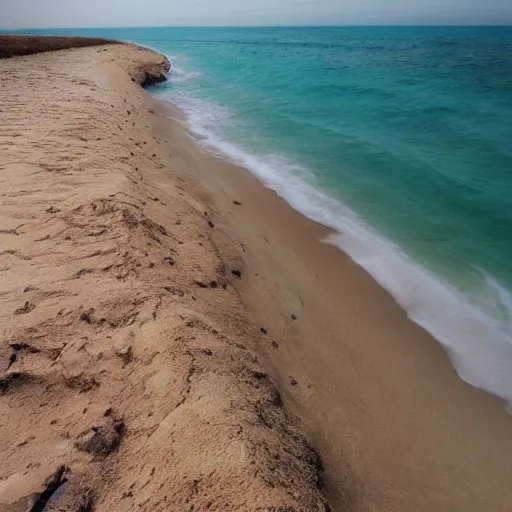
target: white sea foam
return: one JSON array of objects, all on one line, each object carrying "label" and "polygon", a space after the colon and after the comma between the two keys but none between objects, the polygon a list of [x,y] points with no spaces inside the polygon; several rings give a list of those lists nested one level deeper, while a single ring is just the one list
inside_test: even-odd
[{"label": "white sea foam", "polygon": [[173,66],[170,71],[169,75],[169,79],[171,83],[180,83],[196,79],[203,75],[199,72],[188,72],[183,69],[176,66]]},{"label": "white sea foam", "polygon": [[220,135],[219,127],[233,116],[228,110],[196,98],[173,93],[168,99],[186,113],[192,131],[207,148],[221,153],[232,161],[247,168],[265,185],[275,191],[298,211],[312,219],[335,230],[340,234],[337,245],[363,267],[386,289],[403,308],[411,319],[433,335],[445,348],[460,377],[474,386],[501,397],[512,405],[512,295],[490,276],[482,275],[485,299],[495,311],[500,310],[501,321],[492,317],[435,275],[424,269],[407,257],[401,249],[373,229],[337,199],[315,186],[313,174],[283,157],[274,155],[255,156],[234,145]]}]

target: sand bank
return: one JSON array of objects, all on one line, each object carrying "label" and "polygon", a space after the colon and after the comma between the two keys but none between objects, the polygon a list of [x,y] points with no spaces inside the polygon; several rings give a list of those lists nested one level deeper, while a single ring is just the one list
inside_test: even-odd
[{"label": "sand bank", "polygon": [[326,490],[330,505],[335,511],[472,512],[512,510],[512,466],[509,455],[512,449],[512,418],[506,415],[504,403],[460,381],[443,349],[428,333],[410,320],[394,300],[360,267],[334,246],[322,242],[332,232],[295,212],[273,192],[263,187],[248,171],[201,151],[187,136],[183,114],[163,104],[157,129],[163,135],[173,156],[173,171],[196,184],[196,194],[209,206],[216,228],[212,238],[223,260],[234,258],[243,262],[242,279],[234,283],[252,319],[266,331],[258,350],[283,393],[285,404],[299,416],[320,451],[326,470]]},{"label": "sand bank", "polygon": [[118,41],[109,40],[98,38],[74,37],[61,37],[55,36],[45,37],[21,35],[5,35],[0,35],[0,58],[6,58],[67,49],[103,45],[118,44]]},{"label": "sand bank", "polygon": [[217,229],[209,211],[178,172],[181,155],[156,130],[156,103],[138,84],[160,79],[170,65],[164,57],[130,45],[110,45],[17,57],[0,61],[0,366],[0,510],[141,511],[322,511],[329,510],[320,491],[323,473],[320,459],[305,436],[299,423],[283,406],[280,394],[255,350],[268,340],[243,305],[236,287],[246,276],[236,252],[225,258],[214,239]]}]

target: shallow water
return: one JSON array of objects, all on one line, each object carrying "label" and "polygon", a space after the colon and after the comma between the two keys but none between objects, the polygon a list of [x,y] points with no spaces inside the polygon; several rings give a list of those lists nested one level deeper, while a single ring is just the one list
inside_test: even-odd
[{"label": "shallow water", "polygon": [[463,379],[512,401],[512,27],[356,27],[352,28],[166,28],[51,31],[55,33],[98,35],[133,41],[167,54],[174,63],[169,82],[152,90],[155,94],[180,106],[188,115],[192,128],[203,143],[247,167],[298,210],[342,233],[339,244],[390,291],[413,319],[432,333],[447,349]]}]

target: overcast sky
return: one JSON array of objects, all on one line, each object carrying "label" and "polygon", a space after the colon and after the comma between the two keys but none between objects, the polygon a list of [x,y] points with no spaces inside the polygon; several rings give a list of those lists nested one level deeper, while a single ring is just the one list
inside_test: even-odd
[{"label": "overcast sky", "polygon": [[402,24],[406,23],[419,24],[426,23],[477,24],[512,23],[512,0],[0,0],[0,28],[39,28],[112,26],[243,25],[285,25]]}]

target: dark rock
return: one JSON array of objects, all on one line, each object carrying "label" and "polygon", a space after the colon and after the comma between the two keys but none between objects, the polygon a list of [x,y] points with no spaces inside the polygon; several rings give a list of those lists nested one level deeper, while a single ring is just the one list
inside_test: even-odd
[{"label": "dark rock", "polygon": [[142,81],[141,86],[144,87],[161,83],[166,81],[167,79],[166,75],[162,73],[160,74],[150,74],[146,72]]},{"label": "dark rock", "polygon": [[268,335],[268,332],[266,328],[262,327],[260,329],[261,333],[266,335],[267,333]]},{"label": "dark rock", "polygon": [[242,274],[241,271],[237,270],[232,270],[232,274],[237,277],[240,278],[241,278]]},{"label": "dark rock", "polygon": [[[87,484],[85,479],[72,475],[70,470],[67,467],[59,480],[59,469],[54,476],[47,480],[46,489],[40,494],[37,493],[28,498],[28,507],[15,507],[11,510],[26,510],[29,512],[65,512],[92,512],[94,508],[94,492]],[[21,501],[16,503],[21,505]]]},{"label": "dark rock", "polygon": [[99,457],[105,457],[117,450],[120,444],[121,440],[125,433],[125,425],[123,421],[110,419],[110,415],[107,420],[102,425],[94,426],[80,436],[75,443],[76,448],[80,451],[86,452]]},{"label": "dark rock", "polygon": [[94,508],[94,500],[95,496],[93,490],[79,483],[76,486],[72,479],[70,481],[63,484],[54,494],[49,501],[44,510],[44,512],[62,512],[66,511],[87,512],[93,512]]},{"label": "dark rock", "polygon": [[45,481],[45,489],[40,494],[36,496],[32,505],[29,509],[29,512],[42,512],[45,508],[52,495],[64,484],[68,481],[67,475],[69,470],[66,466],[62,465]]}]

